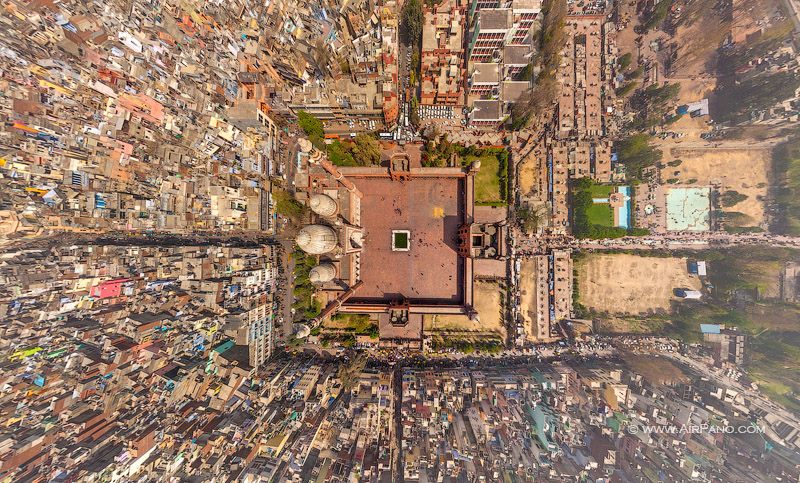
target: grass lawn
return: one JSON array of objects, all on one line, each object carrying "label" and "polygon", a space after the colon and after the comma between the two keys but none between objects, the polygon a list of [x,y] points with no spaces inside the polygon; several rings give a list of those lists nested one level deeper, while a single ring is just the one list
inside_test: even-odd
[{"label": "grass lawn", "polygon": [[589,223],[609,227],[614,227],[614,221],[613,210],[609,204],[605,203],[601,204],[593,203],[586,211],[589,221]]},{"label": "grass lawn", "polygon": [[408,233],[405,232],[393,233],[394,241],[393,245],[397,249],[407,249],[409,240],[408,239]]},{"label": "grass lawn", "polygon": [[747,368],[750,376],[758,383],[761,390],[775,401],[796,411],[800,410],[800,403],[792,394],[800,394],[800,332],[796,332],[796,325],[792,331],[779,332],[770,330],[762,333],[758,336],[751,338],[751,362]]},{"label": "grass lawn", "polygon": [[608,198],[613,191],[615,187],[607,185],[601,185],[593,184],[590,189],[590,193],[593,198]]},{"label": "grass lawn", "polygon": [[755,380],[758,385],[760,390],[771,400],[795,412],[800,411],[800,404],[791,395],[793,392],[791,387],[779,381],[772,380],[773,378],[766,374],[751,371],[751,375]]},{"label": "grass lawn", "polygon": [[498,159],[493,155],[489,154],[478,157],[472,156],[466,156],[465,166],[471,164],[475,159],[479,159],[481,163],[480,169],[475,177],[474,194],[476,203],[483,203],[492,204],[505,202],[501,196],[500,177],[500,164]]},{"label": "grass lawn", "polygon": [[353,331],[357,333],[366,333],[372,324],[368,315],[362,314],[357,314],[339,313],[324,322],[324,326],[327,328]]}]

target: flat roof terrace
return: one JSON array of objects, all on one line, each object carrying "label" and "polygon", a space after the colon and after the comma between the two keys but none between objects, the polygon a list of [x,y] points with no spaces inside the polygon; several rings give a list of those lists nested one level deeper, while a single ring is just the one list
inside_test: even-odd
[{"label": "flat roof terrace", "polygon": [[[360,275],[363,285],[347,302],[348,306],[367,304],[385,305],[404,298],[416,305],[460,305],[464,302],[465,280],[465,260],[458,255],[458,228],[465,221],[466,193],[466,177],[460,176],[413,177],[406,180],[392,180],[387,176],[359,176],[353,173],[346,174],[363,194],[361,201],[361,224],[364,230],[364,247],[361,254]],[[393,232],[409,231],[409,249],[405,251],[393,250]]]}]

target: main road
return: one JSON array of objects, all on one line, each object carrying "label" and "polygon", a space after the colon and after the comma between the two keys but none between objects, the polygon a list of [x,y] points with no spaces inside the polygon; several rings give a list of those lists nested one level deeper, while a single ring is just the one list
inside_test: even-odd
[{"label": "main road", "polygon": [[518,251],[543,252],[547,249],[567,249],[565,248],[612,250],[617,249],[640,250],[675,249],[694,249],[725,248],[739,246],[754,246],[800,248],[800,237],[763,233],[732,234],[723,232],[710,232],[708,233],[681,233],[643,236],[639,237],[626,237],[611,239],[579,239],[569,236],[525,237],[517,237],[515,245]]},{"label": "main road", "polygon": [[573,245],[579,248],[616,249],[636,248],[640,249],[679,248],[705,248],[743,246],[762,246],[800,248],[800,237],[762,233],[734,234],[722,232],[709,232],[711,233],[694,234],[690,233],[655,235],[640,237],[626,237],[615,239],[589,240],[575,240]]}]

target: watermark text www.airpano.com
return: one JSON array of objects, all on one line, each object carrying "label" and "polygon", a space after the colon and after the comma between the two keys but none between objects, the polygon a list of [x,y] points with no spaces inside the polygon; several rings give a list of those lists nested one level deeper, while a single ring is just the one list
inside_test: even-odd
[{"label": "watermark text www.airpano.com", "polygon": [[764,429],[755,425],[713,425],[707,424],[661,425],[637,425],[633,424],[628,426],[628,430],[634,434],[638,433],[647,434],[760,434],[764,432]]}]

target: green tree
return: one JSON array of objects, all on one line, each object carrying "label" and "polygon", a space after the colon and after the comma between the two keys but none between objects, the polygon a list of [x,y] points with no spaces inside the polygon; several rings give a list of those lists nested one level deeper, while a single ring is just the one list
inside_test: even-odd
[{"label": "green tree", "polygon": [[800,86],[800,76],[793,72],[769,72],[740,81],[720,83],[709,100],[712,117],[718,122],[734,121],[738,119],[746,119],[751,112],[766,109],[783,100],[790,98]]},{"label": "green tree", "polygon": [[[564,30],[564,25],[567,12],[566,2],[562,0],[545,0],[542,6],[542,15],[543,19],[538,38],[538,53],[534,60],[539,68],[539,72],[533,80],[533,87],[520,96],[512,108],[511,121],[511,129],[516,130],[524,128],[532,121],[552,112],[551,105],[556,101],[558,92],[558,84],[556,76],[561,60],[561,54],[566,42],[566,34]],[[532,78],[533,65],[523,70],[524,75]]]},{"label": "green tree", "polygon": [[315,257],[310,256],[296,247],[292,254],[295,263],[293,272],[294,278],[293,295],[295,300],[292,305],[295,310],[295,316],[299,319],[307,320],[316,317],[321,311],[321,303],[314,297],[315,289],[309,278],[310,271],[317,263]]},{"label": "green tree", "polygon": [[800,137],[796,136],[776,147],[774,155],[775,190],[776,214],[770,227],[771,231],[784,234],[800,235]]},{"label": "green tree", "polygon": [[631,65],[632,61],[632,54],[629,52],[619,57],[617,61],[618,66],[621,72],[625,70]]},{"label": "green tree", "polygon": [[539,41],[540,47],[540,65],[544,68],[553,70],[557,69],[563,47],[566,41],[566,34],[564,30],[564,24],[567,12],[566,2],[562,0],[545,0],[542,6],[543,19],[541,28]]},{"label": "green tree", "polygon": [[401,40],[405,43],[413,46],[417,46],[421,45],[421,39],[424,16],[422,5],[419,0],[408,0],[404,5],[401,13],[400,30]]},{"label": "green tree", "polygon": [[295,199],[288,191],[281,189],[275,189],[272,193],[272,197],[275,204],[275,208],[277,213],[293,221],[299,221],[305,212],[305,206]]},{"label": "green tree", "polygon": [[335,140],[324,148],[329,161],[337,166],[354,166],[358,165],[351,151],[348,146],[338,140]]},{"label": "green tree", "polygon": [[721,194],[720,199],[722,206],[727,207],[731,207],[747,199],[748,196],[738,192],[734,190],[728,190]]},{"label": "green tree", "polygon": [[376,324],[372,324],[369,329],[368,334],[370,338],[374,339],[378,339],[379,335],[379,326]]},{"label": "green tree", "polygon": [[516,103],[511,107],[511,130],[516,131],[520,130],[526,127],[530,123],[531,115],[528,111],[527,105]]},{"label": "green tree", "polygon": [[632,180],[636,179],[641,181],[643,169],[652,166],[661,161],[663,155],[661,151],[654,148],[650,143],[651,137],[647,134],[641,133],[630,136],[619,143],[619,156],[625,167],[627,176]]},{"label": "green tree", "polygon": [[652,8],[644,17],[644,19],[639,29],[642,32],[646,32],[655,27],[659,26],[666,18],[672,5],[672,0],[662,0],[657,3]]},{"label": "green tree", "polygon": [[630,93],[636,88],[636,84],[633,82],[629,82],[620,87],[615,90],[615,93],[617,97],[624,97],[628,95]]},{"label": "green tree", "polygon": [[420,119],[418,110],[419,108],[419,103],[417,97],[413,96],[411,99],[411,103],[409,113],[409,120],[412,125],[416,128],[418,128],[420,124]]},{"label": "green tree", "polygon": [[304,131],[308,138],[317,149],[325,150],[324,135],[324,127],[322,121],[310,114],[304,111],[298,111],[298,123],[302,130]]},{"label": "green tree", "polygon": [[677,99],[680,92],[680,83],[667,83],[661,86],[653,84],[643,89],[639,89],[631,98],[630,103],[631,107],[636,113],[632,128],[639,129],[652,127],[664,122],[666,114],[672,109],[672,104]]},{"label": "green tree", "polygon": [[365,166],[376,165],[380,164],[381,152],[379,143],[371,134],[361,133],[356,136],[352,150],[352,154],[355,161],[358,165]]},{"label": "green tree", "polygon": [[639,66],[639,67],[625,74],[625,78],[630,80],[632,79],[636,79],[640,78],[643,74],[644,72],[644,68],[643,66]]},{"label": "green tree", "polygon": [[347,348],[351,348],[355,345],[356,341],[356,338],[354,334],[345,334],[347,335],[343,336],[340,342],[343,347]]},{"label": "green tree", "polygon": [[533,80],[533,63],[528,63],[523,69],[514,76],[514,81],[529,81]]},{"label": "green tree", "polygon": [[538,210],[528,207],[520,208],[515,215],[525,231],[530,234],[535,232],[538,228],[541,218],[541,214]]},{"label": "green tree", "polygon": [[641,228],[631,227],[627,229],[620,227],[614,227],[595,224],[591,222],[588,212],[593,203],[593,198],[591,189],[594,183],[590,178],[584,177],[572,182],[571,187],[572,221],[572,232],[578,238],[600,239],[611,238],[619,238],[625,236],[643,236],[649,234],[649,230]]}]

